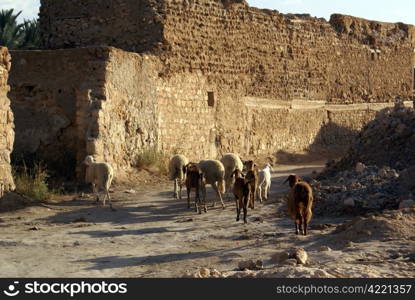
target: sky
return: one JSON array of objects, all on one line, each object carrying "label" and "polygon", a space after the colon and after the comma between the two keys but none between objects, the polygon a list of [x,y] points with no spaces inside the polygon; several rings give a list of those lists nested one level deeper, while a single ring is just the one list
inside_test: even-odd
[{"label": "sky", "polygon": [[16,13],[20,11],[22,11],[22,13],[18,19],[21,23],[24,19],[31,19],[39,17],[37,15],[39,10],[40,4],[40,0],[0,0],[0,10],[3,9],[9,9],[13,8]]},{"label": "sky", "polygon": [[[351,15],[368,19],[389,22],[399,22],[415,24],[415,0],[247,0],[250,6],[264,8],[275,9],[282,13],[308,13],[313,16],[319,17],[323,17],[328,20],[333,13],[339,13]],[[13,8],[17,11],[23,11],[19,20],[36,18],[40,4],[40,0],[0,0],[0,9],[6,9]]]}]

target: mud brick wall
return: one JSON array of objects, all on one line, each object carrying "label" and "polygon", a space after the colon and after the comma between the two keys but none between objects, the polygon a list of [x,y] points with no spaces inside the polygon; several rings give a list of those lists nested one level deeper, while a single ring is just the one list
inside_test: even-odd
[{"label": "mud brick wall", "polygon": [[69,51],[62,50],[52,51],[11,51],[13,62],[9,82],[11,86],[10,97],[15,118],[16,128],[16,140],[13,155],[18,160],[22,158],[30,161],[34,159],[43,161],[61,176],[73,176],[78,163],[86,156],[87,136],[98,134],[98,126],[93,114],[95,107],[100,107],[101,103],[105,98],[105,88],[106,63],[109,53],[107,49],[97,48],[95,49],[76,49]]},{"label": "mud brick wall", "polygon": [[166,154],[183,153],[194,161],[209,158],[217,158],[228,152],[236,152],[243,156],[274,155],[280,151],[291,153],[322,150],[344,151],[350,143],[360,128],[375,117],[377,111],[395,103],[338,105],[323,101],[298,100],[292,101],[243,96],[236,92],[216,84],[200,71],[179,73],[164,77],[164,65],[158,56],[133,53],[110,47],[36,51],[12,51],[13,65],[10,77],[12,106],[16,120],[16,141],[13,155],[27,157],[34,156],[43,160],[57,172],[64,170],[66,175],[75,175],[82,182],[84,169],[81,163],[86,155],[94,155],[98,161],[106,161],[112,164],[116,172],[116,178],[122,180],[134,166],[138,155],[144,150],[161,150]]},{"label": "mud brick wall", "polygon": [[127,52],[112,48],[108,60],[105,88],[107,100],[103,103],[98,114],[99,134],[92,144],[93,151],[88,151],[96,157],[112,164],[117,172],[117,178],[125,177],[130,168],[135,166],[139,154],[145,150],[158,151],[160,135],[156,86],[160,66],[156,58]]},{"label": "mud brick wall", "polygon": [[182,153],[187,156],[192,160],[197,161],[202,158],[216,158],[217,154],[217,149],[215,141],[216,137],[216,105],[212,106],[208,106],[208,91],[214,93],[204,77],[199,74],[188,73],[181,76],[173,76],[166,80],[159,78],[157,88],[157,95],[159,110],[159,118],[161,150],[167,153]]},{"label": "mud brick wall", "polygon": [[94,155],[97,161],[106,161],[112,164],[116,172],[121,176],[123,170],[132,166],[138,153],[144,149],[158,146],[158,130],[157,105],[154,78],[158,76],[158,65],[154,62],[147,62],[148,57],[107,47],[98,47],[61,50],[29,51],[12,51],[13,63],[10,79],[11,90],[10,97],[16,120],[16,141],[13,154],[18,160],[21,156],[27,160],[36,159],[46,162],[51,171],[60,176],[76,177],[82,180],[85,169],[82,163],[86,155]]},{"label": "mud brick wall", "polygon": [[397,98],[408,100],[412,98],[414,53],[414,27],[400,23],[394,24],[371,21],[342,15],[333,15],[328,23],[325,19],[312,18],[306,15],[285,15],[274,11],[257,9],[249,6],[243,1],[201,0],[168,0],[162,1],[142,0],[138,1],[126,0],[85,1],[75,0],[58,1],[54,0],[43,0],[40,16],[43,40],[46,48],[76,47],[80,46],[107,45],[118,47],[128,51],[139,52],[150,51],[163,61],[165,77],[190,72],[200,72],[208,78],[209,82],[230,90],[239,91],[241,95],[284,100],[324,100],[328,102],[341,104],[352,103],[395,102]]},{"label": "mud brick wall", "polygon": [[6,192],[12,190],[15,188],[10,162],[10,155],[13,149],[14,137],[14,121],[13,114],[10,108],[10,101],[7,96],[9,89],[7,82],[8,80],[8,75],[11,64],[11,57],[6,47],[0,47],[0,199],[4,194]]},{"label": "mud brick wall", "polygon": [[162,39],[162,31],[161,20],[153,7],[158,1],[122,0],[41,0],[40,17],[40,22],[41,38],[45,49],[74,48],[85,46],[115,46],[122,49],[127,49],[134,52],[143,52],[156,47],[161,47],[159,43]]}]

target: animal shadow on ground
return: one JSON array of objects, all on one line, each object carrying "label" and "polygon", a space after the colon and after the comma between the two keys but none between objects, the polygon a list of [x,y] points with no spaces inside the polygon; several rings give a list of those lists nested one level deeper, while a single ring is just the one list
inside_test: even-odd
[{"label": "animal shadow on ground", "polygon": [[[85,269],[88,270],[100,270],[135,266],[136,267],[175,262],[198,259],[203,259],[211,257],[215,257],[222,258],[222,260],[226,260],[230,257],[240,256],[235,252],[245,250],[251,248],[255,248],[259,246],[265,246],[265,244],[260,245],[256,244],[251,245],[241,246],[232,248],[215,250],[186,253],[176,253],[153,255],[137,257],[129,257],[109,256],[77,261],[83,263],[93,263],[93,265]],[[270,242],[266,242],[267,246]]]}]

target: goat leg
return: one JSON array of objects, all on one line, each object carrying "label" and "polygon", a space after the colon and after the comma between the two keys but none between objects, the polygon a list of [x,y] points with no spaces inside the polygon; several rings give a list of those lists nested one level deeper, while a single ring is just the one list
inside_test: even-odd
[{"label": "goat leg", "polygon": [[269,183],[266,189],[266,191],[265,198],[266,196],[265,200],[268,200],[270,191],[270,185]]},{"label": "goat leg", "polygon": [[[258,189],[256,185],[254,187],[254,194],[253,192],[254,202],[256,199],[257,195],[257,191]],[[260,197],[260,203],[262,203],[262,197]]]},{"label": "goat leg", "polygon": [[243,203],[244,219],[244,224],[247,224],[247,205],[246,196],[244,200],[243,198]]},{"label": "goat leg", "polygon": [[258,193],[260,202],[262,203],[262,188],[260,184],[258,187]]},{"label": "goat leg", "polygon": [[196,213],[202,214],[201,205],[201,201],[200,196],[199,189],[200,188],[196,187],[195,196],[195,203]]},{"label": "goat leg", "polygon": [[256,190],[254,189],[250,192],[251,204],[252,206],[250,207],[254,210],[255,208],[255,194]]},{"label": "goat leg", "polygon": [[308,225],[306,220],[304,217],[303,226],[304,236],[307,236],[307,229]]},{"label": "goat leg", "polygon": [[205,213],[207,213],[206,197],[206,186],[204,182],[202,180],[201,185],[201,190],[203,202],[204,208]]},{"label": "goat leg", "polygon": [[237,223],[240,219],[240,214],[239,201],[237,196],[235,194],[236,209],[237,216],[236,219]]},{"label": "goat leg", "polygon": [[187,199],[188,207],[186,208],[190,209],[190,190],[191,192],[190,188],[187,188]]},{"label": "goat leg", "polygon": [[112,205],[112,201],[108,190],[107,191],[107,197],[109,202],[109,206],[112,211],[116,211],[116,209],[114,209]]}]

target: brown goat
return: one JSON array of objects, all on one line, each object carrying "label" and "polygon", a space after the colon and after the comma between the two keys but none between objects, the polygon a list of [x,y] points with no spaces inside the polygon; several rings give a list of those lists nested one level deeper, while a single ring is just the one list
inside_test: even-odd
[{"label": "brown goat", "polygon": [[291,189],[288,195],[288,212],[290,216],[295,222],[296,233],[297,235],[300,233],[307,236],[307,230],[308,224],[312,218],[312,214],[313,194],[312,189],[309,184],[301,180],[301,178],[295,175],[290,175],[284,183],[289,182]]},{"label": "brown goat", "polygon": [[250,184],[245,177],[242,172],[238,169],[237,169],[232,173],[232,177],[235,177],[235,182],[233,188],[233,192],[235,197],[237,217],[236,219],[237,223],[240,219],[240,215],[241,209],[243,209],[244,215],[244,222],[246,225],[247,221],[247,210],[250,193]]},{"label": "brown goat", "polygon": [[185,182],[187,192],[188,208],[190,208],[190,197],[191,189],[194,188],[195,190],[195,211],[200,214],[202,213],[201,206],[203,205],[205,214],[207,212],[207,208],[206,204],[205,199],[201,200],[200,196],[200,192],[203,187],[203,176],[201,171],[197,164],[193,163],[190,163],[185,166],[186,181]]},{"label": "brown goat", "polygon": [[[246,168],[247,172],[247,173],[245,177],[248,182],[249,182],[250,186],[249,203],[250,201],[249,207],[253,209],[255,209],[255,203],[256,197],[259,181],[259,175],[257,167],[257,165],[251,160],[243,162]],[[260,201],[262,204],[262,199]]]}]

